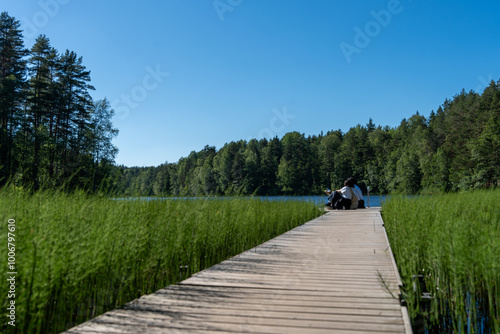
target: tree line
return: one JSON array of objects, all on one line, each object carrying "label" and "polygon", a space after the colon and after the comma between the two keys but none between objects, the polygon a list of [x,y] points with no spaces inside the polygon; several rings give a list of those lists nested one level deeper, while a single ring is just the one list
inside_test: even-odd
[{"label": "tree line", "polygon": [[298,132],[287,133],[282,138],[242,140],[228,143],[218,150],[212,146],[207,146],[201,151],[194,151],[176,163],[166,163],[156,167],[129,168],[122,166],[115,185],[120,192],[126,195],[155,196],[257,195],[291,195],[320,194],[327,188],[336,189],[342,185],[344,180],[353,175],[364,192],[369,185],[371,191],[379,193],[395,192],[413,194],[465,190],[500,186],[500,80],[492,83],[481,93],[463,91],[447,100],[426,118],[418,112],[407,119],[403,119],[398,127],[376,126],[371,119],[366,125],[357,125],[345,133],[339,130],[329,131],[325,134],[306,136]]},{"label": "tree line", "polygon": [[115,166],[114,159],[118,151],[111,141],[118,133],[111,122],[114,112],[106,99],[94,101],[88,93],[94,89],[90,83],[90,73],[75,52],[66,50],[63,54],[54,49],[45,35],[40,35],[30,50],[25,48],[19,21],[4,12],[0,14],[0,186],[6,184],[33,189],[46,188],[84,189],[91,192],[102,190],[132,196],[283,195],[321,194],[325,188],[339,188],[347,177],[355,177],[364,192],[369,185],[371,191],[380,193],[397,192],[411,194],[462,190],[500,186],[500,81],[490,83],[482,93],[462,91],[425,117],[417,112],[394,128],[377,125],[370,119],[366,125],[356,125],[345,133],[339,130],[307,136],[298,132],[289,132],[281,138],[242,140],[228,143],[219,149],[207,145],[199,152],[194,151],[175,163],[167,163],[154,167],[135,167]]},{"label": "tree line", "polygon": [[3,11],[0,15],[0,186],[8,182],[17,187],[24,187],[32,189],[62,187],[69,189],[80,188],[94,191],[103,186],[108,187],[107,182],[112,171],[117,148],[110,143],[119,131],[113,127],[111,120],[114,113],[106,99],[94,101],[88,93],[95,88],[90,84],[90,71],[86,70],[82,60],[75,52],[67,50],[61,54],[50,45],[50,40],[44,34],[38,37],[31,49],[25,49],[19,21]]}]

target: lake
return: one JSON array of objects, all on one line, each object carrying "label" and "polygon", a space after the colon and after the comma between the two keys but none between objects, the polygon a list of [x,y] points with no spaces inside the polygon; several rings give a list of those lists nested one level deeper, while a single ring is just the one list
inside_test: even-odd
[{"label": "lake", "polygon": [[[309,201],[313,202],[318,205],[324,205],[327,200],[327,196],[312,195],[310,196],[257,196],[225,197],[144,197],[126,198],[129,199],[154,200],[191,200],[208,198],[213,199],[237,199],[251,198],[264,200],[271,201]],[[382,202],[386,200],[390,195],[370,195],[369,198],[364,193],[365,207],[377,207],[381,206]]]},{"label": "lake", "polygon": [[[319,205],[324,205],[327,200],[327,196],[260,196],[257,198],[261,198],[261,200],[267,200],[271,201],[276,200],[282,200],[289,201],[287,200],[307,201],[311,201]],[[381,203],[387,199],[389,195],[370,195],[369,198],[364,193],[363,197],[365,201],[365,207],[377,207],[381,206]]]}]

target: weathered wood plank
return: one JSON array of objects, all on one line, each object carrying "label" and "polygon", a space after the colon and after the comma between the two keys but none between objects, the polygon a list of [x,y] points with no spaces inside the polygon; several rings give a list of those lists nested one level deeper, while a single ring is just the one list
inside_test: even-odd
[{"label": "weathered wood plank", "polygon": [[168,333],[172,330],[177,330],[185,328],[192,330],[213,330],[234,332],[271,333],[330,333],[334,330],[348,332],[358,332],[400,333],[402,324],[394,324],[389,322],[378,324],[368,323],[345,321],[324,322],[320,321],[285,319],[276,319],[263,316],[261,317],[251,317],[247,316],[239,317],[215,315],[210,318],[193,312],[178,314],[164,314],[156,312],[147,312],[123,310],[117,310],[106,313],[95,320],[100,326],[105,324],[112,328],[118,328],[125,325],[130,328],[134,328],[137,333],[150,333],[152,329],[161,330],[156,332]]},{"label": "weathered wood plank", "polygon": [[222,333],[232,332],[253,333],[410,333],[407,316],[397,299],[400,283],[378,208],[349,211],[333,211],[252,249],[196,274],[180,283],[159,290],[155,293],[132,301],[122,308],[107,313],[72,329],[66,333]]},{"label": "weathered wood plank", "polygon": [[[267,318],[280,319],[309,320],[328,322],[341,321],[347,322],[384,323],[402,324],[403,320],[396,312],[385,311],[380,314],[373,312],[372,314],[366,313],[355,313],[348,310],[339,310],[339,312],[324,313],[314,312],[314,308],[309,312],[276,309],[274,308],[252,308],[253,304],[248,308],[235,308],[217,307],[200,309],[196,314],[206,316],[222,315],[229,316],[237,316],[241,317],[245,316],[254,318],[257,317],[264,317],[264,311]],[[161,303],[144,303],[135,305],[131,305],[127,310],[156,312],[161,313],[177,313],[181,314],[193,312],[195,306],[171,305],[165,305]]]},{"label": "weathered wood plank", "polygon": [[[294,299],[298,298],[301,300],[309,298],[316,299],[327,298],[327,299],[343,297],[356,299],[361,298],[368,299],[372,297],[363,292],[347,293],[340,293],[324,291],[317,291],[301,289],[269,289],[247,288],[233,288],[225,286],[202,286],[182,284],[183,285],[172,285],[158,291],[148,296],[154,296],[157,294],[161,294],[169,296],[186,294],[187,295],[220,296],[238,298],[241,296],[250,296],[255,295],[270,299],[279,299],[288,297]],[[378,302],[384,302],[383,297],[388,295],[384,293],[385,294],[374,297]],[[393,299],[389,301],[393,304]]]}]

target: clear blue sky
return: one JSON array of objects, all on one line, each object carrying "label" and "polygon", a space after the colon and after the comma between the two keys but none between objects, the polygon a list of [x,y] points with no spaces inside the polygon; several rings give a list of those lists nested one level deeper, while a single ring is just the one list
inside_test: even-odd
[{"label": "clear blue sky", "polygon": [[394,127],[417,111],[426,116],[463,89],[482,92],[489,81],[500,79],[500,1],[343,0],[151,0],[141,1],[119,0],[23,0],[2,2],[1,9],[22,22],[27,47],[31,48],[38,34],[46,34],[59,53],[68,49],[82,56],[96,90],[91,95],[96,99],[108,97],[117,113],[113,123],[121,132],[114,142],[120,151],[115,162],[129,166],[155,166],[165,162],[175,162],[208,144],[220,149],[225,143],[242,139],[281,136],[294,130],[309,135],[340,129],[345,132],[356,124],[366,124],[371,117],[376,125]]}]

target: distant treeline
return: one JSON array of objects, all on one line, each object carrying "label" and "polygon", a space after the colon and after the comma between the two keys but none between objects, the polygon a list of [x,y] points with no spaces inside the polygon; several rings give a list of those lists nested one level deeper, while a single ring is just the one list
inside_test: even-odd
[{"label": "distant treeline", "polygon": [[417,113],[395,128],[377,126],[371,120],[364,126],[358,125],[345,132],[334,130],[308,137],[298,132],[287,133],[283,138],[230,142],[219,149],[209,146],[178,161],[148,168],[130,168],[114,165],[117,148],[111,142],[118,132],[111,122],[114,113],[107,100],[93,101],[88,92],[94,89],[90,84],[90,73],[83,65],[82,58],[68,50],[61,54],[51,46],[48,37],[40,35],[30,50],[25,49],[19,21],[4,12],[0,14],[0,187],[8,182],[12,186],[33,189],[45,188],[82,189],[91,192],[104,191],[133,196],[172,196],[318,194],[326,188],[339,188],[347,177],[354,176],[364,191],[368,185],[374,193],[399,192],[413,194],[421,192],[450,191],[500,186],[500,81],[492,83],[481,93],[463,91],[451,100],[447,100],[427,118]]},{"label": "distant treeline", "polygon": [[370,120],[365,126],[357,125],[345,133],[338,130],[315,136],[306,136],[298,132],[287,133],[283,138],[230,142],[218,150],[210,145],[181,159],[176,163],[167,163],[156,167],[134,168],[121,167],[121,175],[116,180],[117,190],[127,195],[155,196],[169,196],[319,194],[326,188],[339,188],[345,179],[351,176],[356,177],[364,192],[369,185],[371,191],[380,193],[395,192],[411,194],[462,190],[500,186],[500,80],[492,83],[481,93],[463,91],[452,99],[448,100],[427,118],[418,113],[402,121],[397,128],[377,126]]},{"label": "distant treeline", "polygon": [[77,56],[75,52],[67,50],[61,54],[51,46],[48,38],[44,35],[39,36],[30,50],[25,48],[19,21],[12,17],[3,11],[0,15],[0,186],[8,182],[13,186],[33,189],[44,188],[86,189],[93,192],[100,186],[108,187],[106,183],[113,168],[114,158],[117,152],[111,141],[119,132],[112,127],[111,119],[114,113],[106,99],[97,101],[92,100],[88,92],[94,89],[90,84],[90,74],[82,63],[82,58]]}]

